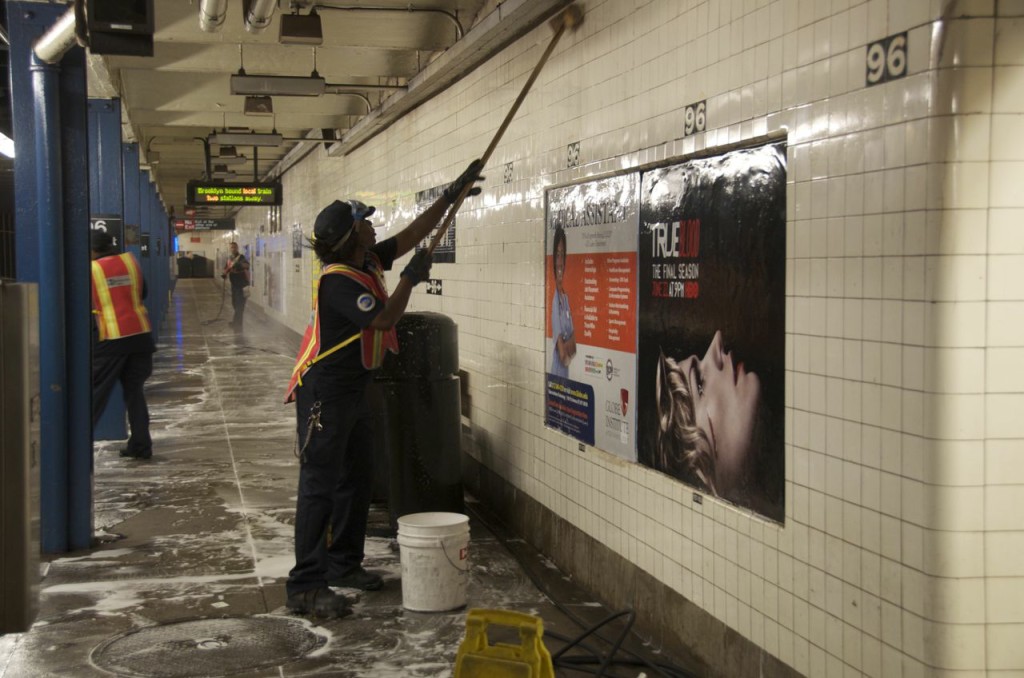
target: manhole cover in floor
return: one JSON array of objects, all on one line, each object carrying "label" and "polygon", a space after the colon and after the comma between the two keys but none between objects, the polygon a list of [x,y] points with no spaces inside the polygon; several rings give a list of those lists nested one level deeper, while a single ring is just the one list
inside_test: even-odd
[{"label": "manhole cover in floor", "polygon": [[111,639],[98,646],[92,653],[92,662],[100,668],[118,675],[145,678],[179,678],[199,676],[224,676],[277,666],[298,660],[323,644],[325,640],[296,620],[274,617],[258,618],[228,618],[178,622],[140,629]]}]

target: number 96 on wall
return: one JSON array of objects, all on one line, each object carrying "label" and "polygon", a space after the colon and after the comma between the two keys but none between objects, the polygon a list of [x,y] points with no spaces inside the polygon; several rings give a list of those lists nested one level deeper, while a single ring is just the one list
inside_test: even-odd
[{"label": "number 96 on wall", "polygon": [[888,37],[868,45],[866,55],[866,85],[870,86],[879,84],[903,77],[907,74],[908,69],[907,56],[908,36],[906,31]]},{"label": "number 96 on wall", "polygon": [[697,133],[706,131],[706,100],[702,100],[685,106],[683,113],[683,133],[684,137]]}]

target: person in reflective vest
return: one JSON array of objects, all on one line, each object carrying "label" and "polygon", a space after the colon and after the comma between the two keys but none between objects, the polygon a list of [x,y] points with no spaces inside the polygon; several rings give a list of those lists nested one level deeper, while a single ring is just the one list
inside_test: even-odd
[{"label": "person in reflective vest", "polygon": [[94,230],[91,234],[91,248],[92,308],[95,321],[92,356],[92,416],[94,429],[105,409],[115,382],[121,382],[130,430],[127,447],[121,450],[120,456],[137,459],[149,459],[152,455],[152,442],[149,429],[149,413],[144,394],[144,384],[152,372],[154,345],[149,317],[143,302],[146,295],[146,286],[138,261],[129,253],[119,254],[110,235],[104,231]]},{"label": "person in reflective vest", "polygon": [[380,366],[386,351],[399,351],[394,327],[406,309],[413,288],[429,276],[432,261],[425,249],[415,254],[404,268],[393,293],[389,295],[383,276],[396,259],[408,253],[435,228],[464,189],[471,195],[479,195],[480,163],[476,160],[427,209],[396,235],[378,243],[372,223],[368,219],[376,209],[356,200],[336,200],[321,211],[314,222],[312,246],[324,267],[317,282],[312,312],[285,395],[286,402],[296,400],[297,426],[296,452],[301,460],[295,526],[295,565],[288,575],[286,607],[295,613],[337,618],[351,612],[345,599],[331,591],[330,586],[372,590],[382,587],[382,576],[363,569],[364,545],[373,479],[374,433],[365,393],[374,369]]}]

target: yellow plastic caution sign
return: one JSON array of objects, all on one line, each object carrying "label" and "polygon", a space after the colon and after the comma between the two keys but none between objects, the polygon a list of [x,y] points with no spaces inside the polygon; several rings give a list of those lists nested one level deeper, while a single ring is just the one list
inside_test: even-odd
[{"label": "yellow plastic caution sign", "polygon": [[[539,617],[514,611],[483,609],[472,609],[467,612],[466,635],[459,648],[456,659],[454,678],[554,678],[554,671],[550,654],[543,642],[543,622]],[[488,626],[500,626],[518,629],[520,645],[497,642],[491,645],[488,635]]]}]

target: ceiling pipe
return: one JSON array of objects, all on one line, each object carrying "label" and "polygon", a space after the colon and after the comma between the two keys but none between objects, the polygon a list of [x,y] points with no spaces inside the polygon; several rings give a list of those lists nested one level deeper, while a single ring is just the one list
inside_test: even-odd
[{"label": "ceiling pipe", "polygon": [[246,29],[249,33],[256,34],[260,33],[266,29],[271,22],[277,4],[276,0],[252,0],[250,8],[245,17],[245,25]]},{"label": "ceiling pipe", "polygon": [[205,175],[207,179],[212,179],[212,166],[210,148],[210,143],[206,138],[198,137],[194,137],[194,139],[202,142],[204,146],[205,170]]},{"label": "ceiling pipe", "polygon": [[76,12],[75,7],[71,7],[60,17],[50,29],[37,40],[33,46],[33,51],[37,58],[48,64],[56,64],[68,50],[77,43],[76,28]]},{"label": "ceiling pipe", "polygon": [[367,114],[369,114],[372,109],[372,105],[369,99],[366,95],[357,92],[343,91],[331,91],[329,85],[324,92],[337,95],[352,96],[361,99],[365,104],[367,108]]},{"label": "ceiling pipe", "polygon": [[220,30],[223,25],[227,12],[227,0],[200,0],[199,9],[199,24],[202,31],[209,32],[216,32]]},{"label": "ceiling pipe", "polygon": [[421,8],[409,6],[404,8],[400,7],[346,6],[336,6],[317,3],[313,5],[313,10],[360,11],[393,12],[404,12],[409,13],[418,12],[435,13],[443,15],[455,26],[456,32],[456,40],[461,40],[464,34],[464,30],[456,15],[446,10],[435,8]]},{"label": "ceiling pipe", "polygon": [[359,90],[399,90],[404,91],[408,89],[407,85],[366,84],[349,83],[325,83],[324,93],[337,94],[351,93],[348,91],[354,89]]}]

